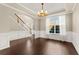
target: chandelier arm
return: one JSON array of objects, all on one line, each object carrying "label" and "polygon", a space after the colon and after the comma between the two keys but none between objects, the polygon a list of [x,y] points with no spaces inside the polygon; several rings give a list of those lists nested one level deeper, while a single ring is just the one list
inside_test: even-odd
[{"label": "chandelier arm", "polygon": [[38,16],[47,16],[48,14],[46,13],[48,12],[43,10],[44,6],[43,8],[44,3],[41,3],[42,9],[39,13],[38,11]]}]

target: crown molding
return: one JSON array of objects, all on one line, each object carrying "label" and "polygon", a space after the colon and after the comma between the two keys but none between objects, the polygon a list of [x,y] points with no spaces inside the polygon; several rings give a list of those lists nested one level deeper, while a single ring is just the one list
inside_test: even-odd
[{"label": "crown molding", "polygon": [[32,10],[19,3],[17,5],[21,6],[21,7],[30,12],[30,14],[34,16],[36,18],[34,19],[39,19],[41,17],[37,16],[36,12],[35,12]]},{"label": "crown molding", "polygon": [[72,8],[72,12],[74,12],[77,5],[77,3],[74,3],[73,7]]},{"label": "crown molding", "polygon": [[65,10],[68,12],[73,12],[75,10],[77,3],[65,3]]},{"label": "crown molding", "polygon": [[59,11],[52,12],[49,14],[47,15],[52,15],[60,13],[65,12],[64,8],[63,10],[59,10]]},{"label": "crown molding", "polygon": [[47,17],[54,16],[56,16],[68,14],[73,12],[66,12],[65,10],[60,12],[55,12],[47,16]]},{"label": "crown molding", "polygon": [[32,10],[27,7],[26,7],[23,5],[19,3],[17,5],[21,6],[23,8],[28,11],[33,15],[36,15],[36,13]]},{"label": "crown molding", "polygon": [[1,5],[9,8],[13,10],[18,11],[18,12],[26,15],[32,18],[33,19],[35,19],[35,16],[25,12],[25,11],[19,9],[9,5],[8,4],[2,3]]}]

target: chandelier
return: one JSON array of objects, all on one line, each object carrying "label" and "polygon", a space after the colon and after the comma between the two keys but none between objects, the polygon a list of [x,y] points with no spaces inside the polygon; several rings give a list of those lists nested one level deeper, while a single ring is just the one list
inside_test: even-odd
[{"label": "chandelier", "polygon": [[42,8],[41,11],[38,11],[38,16],[43,17],[43,16],[47,16],[48,15],[47,10],[46,12],[43,8],[44,3],[41,3]]}]

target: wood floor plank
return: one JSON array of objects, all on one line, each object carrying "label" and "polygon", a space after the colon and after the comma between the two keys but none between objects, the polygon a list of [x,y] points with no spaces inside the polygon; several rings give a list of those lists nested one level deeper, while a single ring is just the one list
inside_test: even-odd
[{"label": "wood floor plank", "polygon": [[73,43],[65,42],[57,41],[52,39],[51,41],[51,39],[39,38],[32,40],[34,39],[28,38],[24,38],[22,39],[11,41],[11,47],[0,51],[0,55],[77,55],[77,53],[73,45],[71,44]]}]

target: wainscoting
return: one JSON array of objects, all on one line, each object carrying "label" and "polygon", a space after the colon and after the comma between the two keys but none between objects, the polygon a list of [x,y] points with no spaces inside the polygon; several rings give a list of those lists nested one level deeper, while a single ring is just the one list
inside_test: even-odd
[{"label": "wainscoting", "polygon": [[0,33],[0,50],[10,47],[10,41],[15,40],[22,38],[31,36],[28,32],[22,31],[11,31],[13,32],[4,33]]},{"label": "wainscoting", "polygon": [[[79,34],[77,33],[71,32],[67,32],[66,35],[52,34],[46,34],[46,32],[44,31],[36,31],[32,33],[35,33],[35,38],[37,38],[41,37],[42,38],[52,39],[56,40],[61,41],[71,42],[74,46],[78,54],[79,54]],[[12,31],[14,32],[2,33],[0,35],[0,50],[10,47],[10,41],[22,39],[21,38],[29,37],[33,36],[27,32],[23,31]],[[36,40],[37,40],[38,39],[36,39]]]}]

